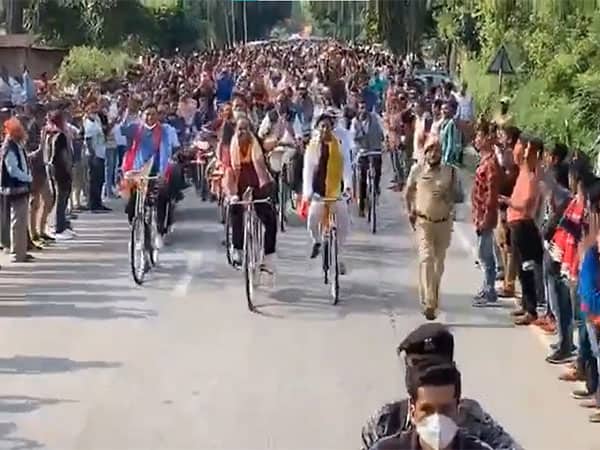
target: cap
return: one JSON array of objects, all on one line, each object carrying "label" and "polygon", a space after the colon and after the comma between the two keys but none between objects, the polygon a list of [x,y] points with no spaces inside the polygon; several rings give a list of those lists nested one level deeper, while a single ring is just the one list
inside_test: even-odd
[{"label": "cap", "polygon": [[407,335],[397,348],[398,355],[405,351],[406,356],[417,356],[438,355],[449,360],[453,360],[454,344],[454,338],[446,326],[438,323],[429,323],[420,326]]}]

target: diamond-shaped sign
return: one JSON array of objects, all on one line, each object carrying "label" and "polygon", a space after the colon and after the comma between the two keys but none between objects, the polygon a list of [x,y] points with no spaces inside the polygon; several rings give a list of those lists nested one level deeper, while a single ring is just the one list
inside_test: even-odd
[{"label": "diamond-shaped sign", "polygon": [[503,74],[514,74],[515,72],[505,47],[502,45],[498,50],[494,58],[488,67],[487,72],[491,74],[497,74],[497,76],[500,72]]}]

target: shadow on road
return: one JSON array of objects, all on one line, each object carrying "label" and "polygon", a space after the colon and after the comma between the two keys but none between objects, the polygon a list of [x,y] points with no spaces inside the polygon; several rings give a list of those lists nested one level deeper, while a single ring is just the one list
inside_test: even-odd
[{"label": "shadow on road", "polygon": [[119,368],[122,364],[118,362],[92,361],[76,361],[66,358],[62,358],[39,356],[28,356],[16,355],[11,358],[0,358],[0,375],[30,375],[69,372],[92,369],[106,369]]}]

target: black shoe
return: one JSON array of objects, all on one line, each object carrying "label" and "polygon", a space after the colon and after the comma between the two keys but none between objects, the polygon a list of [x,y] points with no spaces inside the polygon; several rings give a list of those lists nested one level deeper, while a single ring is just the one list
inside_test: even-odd
[{"label": "black shoe", "polygon": [[102,210],[107,212],[111,212],[112,210],[112,209],[106,206],[103,205],[99,208]]},{"label": "black shoe", "polygon": [[175,201],[178,202],[182,201],[184,199],[184,195],[183,192],[180,191],[175,194]]},{"label": "black shoe", "polygon": [[310,257],[312,259],[316,258],[319,254],[320,253],[321,245],[320,243],[315,243],[313,245]]},{"label": "black shoe", "polygon": [[564,364],[568,362],[572,359],[572,354],[569,352],[565,352],[558,350],[552,353],[552,354],[545,358],[546,362],[550,363],[551,364]]},{"label": "black shoe", "polygon": [[33,262],[35,259],[32,255],[28,254],[26,254],[24,258],[25,259],[17,259],[16,255],[13,255],[11,258],[11,262],[18,263],[22,263]]},{"label": "black shoe", "polygon": [[432,321],[436,319],[436,314],[434,309],[432,308],[426,308],[423,313],[425,317],[428,321]]},{"label": "black shoe", "polygon": [[55,238],[50,236],[45,233],[40,234],[40,236],[43,240],[51,242],[54,242],[55,240]]},{"label": "black shoe", "polygon": [[365,213],[364,209],[359,209],[358,214],[359,217],[362,218],[366,217],[366,213]]}]

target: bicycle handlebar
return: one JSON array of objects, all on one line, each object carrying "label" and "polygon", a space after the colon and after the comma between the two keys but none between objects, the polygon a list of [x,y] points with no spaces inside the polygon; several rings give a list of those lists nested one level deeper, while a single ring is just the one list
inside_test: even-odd
[{"label": "bicycle handlebar", "polygon": [[239,200],[233,201],[229,200],[228,203],[231,205],[243,205],[256,204],[267,203],[271,203],[271,199],[258,199],[256,200]]}]

